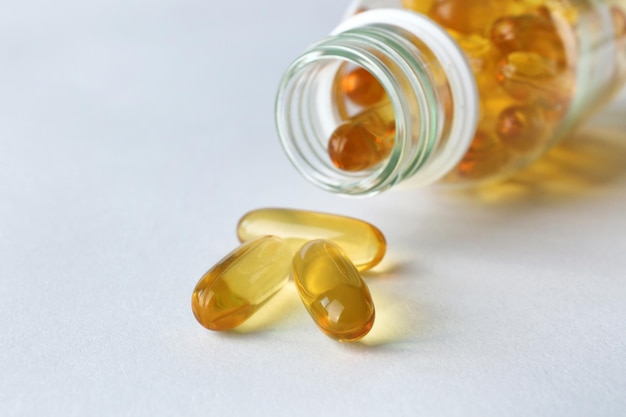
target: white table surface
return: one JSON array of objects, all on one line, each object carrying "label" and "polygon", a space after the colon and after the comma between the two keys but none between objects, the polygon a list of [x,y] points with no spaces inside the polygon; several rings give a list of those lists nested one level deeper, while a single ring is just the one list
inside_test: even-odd
[{"label": "white table surface", "polygon": [[[538,166],[491,190],[460,193],[433,188],[389,193],[366,200],[343,199],[316,189],[297,175],[281,152],[273,127],[274,91],[284,68],[306,46],[332,30],[348,1],[291,1],[94,0],[25,0],[0,4],[0,384],[0,416],[218,416],[243,415],[302,416],[626,416],[626,97],[599,115]],[[334,212],[364,218],[379,226],[387,235],[390,253],[382,266],[366,276],[377,307],[377,321],[371,334],[359,344],[338,344],[319,332],[301,305],[292,284],[240,331],[220,335],[201,328],[190,311],[190,294],[201,274],[237,244],[233,228],[247,210],[266,206],[294,207]]]}]

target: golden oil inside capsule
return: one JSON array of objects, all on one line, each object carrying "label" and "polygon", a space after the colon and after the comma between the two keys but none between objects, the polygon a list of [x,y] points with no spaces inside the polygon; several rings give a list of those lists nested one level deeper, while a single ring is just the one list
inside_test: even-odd
[{"label": "golden oil inside capsule", "polygon": [[614,33],[616,38],[622,38],[626,36],[626,15],[624,11],[617,6],[613,6],[610,10],[612,20],[614,28]]},{"label": "golden oil inside capsule", "polygon": [[553,93],[554,86],[553,85],[558,74],[558,69],[555,63],[534,52],[515,52],[508,55],[501,63],[497,70],[497,78],[504,89],[513,97],[519,100],[527,101],[536,99],[541,96]]},{"label": "golden oil inside capsule", "polygon": [[479,180],[490,176],[498,172],[508,161],[508,154],[507,149],[495,135],[491,135],[485,132],[477,132],[467,153],[457,167],[457,173],[462,177],[472,180]]},{"label": "golden oil inside capsule", "polygon": [[429,14],[430,17],[443,26],[449,29],[462,33],[480,32],[486,26],[504,12],[506,2],[497,0],[437,0]]},{"label": "golden oil inside capsule", "polygon": [[355,104],[361,106],[371,106],[382,100],[385,95],[385,91],[383,87],[371,73],[363,68],[359,67],[350,71],[344,75],[341,81],[341,88],[344,94]]},{"label": "golden oil inside capsule", "polygon": [[515,106],[507,107],[500,115],[496,127],[496,132],[500,139],[508,146],[520,152],[526,152],[532,150],[541,142],[542,136],[542,130],[545,125],[539,116],[539,112],[531,107]]},{"label": "golden oil inside capsule", "polygon": [[[395,117],[392,105],[384,93],[384,99],[380,99],[380,104],[369,106],[359,113],[347,119],[334,130],[329,139],[327,148],[330,161],[339,169],[350,172],[361,171],[372,168],[387,158],[393,148],[395,140]],[[373,82],[382,88],[374,78]]]},{"label": "golden oil inside capsule", "polygon": [[[465,35],[453,34],[453,37],[462,49],[466,52],[466,56],[476,77],[482,75],[492,67],[495,55],[494,47],[490,41],[481,36],[475,34]],[[481,85],[480,84],[479,80],[476,81]]]},{"label": "golden oil inside capsule", "polygon": [[539,8],[533,12],[518,16],[506,16],[499,19],[494,23],[491,29],[490,38],[494,45],[501,51],[506,54],[517,52],[534,52],[546,59],[556,63],[559,67],[563,67],[567,61],[565,45],[549,12],[546,8]]},{"label": "golden oil inside capsule", "polygon": [[329,156],[334,165],[341,170],[354,172],[361,171],[374,167],[388,157],[392,149],[395,138],[395,125],[390,124],[386,125],[374,126],[368,125],[358,120],[353,120],[340,125],[333,133],[328,144],[328,150]]},{"label": "golden oil inside capsule", "polygon": [[237,229],[237,233],[240,241],[247,241],[261,236],[270,234],[281,237],[287,241],[293,254],[308,241],[318,239],[326,239],[334,241],[344,249],[358,270],[362,271],[373,267],[381,261],[385,254],[387,248],[385,237],[379,229],[369,223],[353,218],[330,214],[300,210],[273,208],[253,210],[246,214],[240,219]]},{"label": "golden oil inside capsule", "polygon": [[346,254],[336,243],[326,240],[315,240],[304,245],[296,254],[293,259],[292,274],[301,298],[310,315],[323,332],[329,336],[340,341],[352,341],[360,339],[368,333],[373,326],[375,315],[374,305],[369,290],[355,267]]},{"label": "golden oil inside capsule", "polygon": [[414,11],[422,14],[427,13],[432,9],[436,2],[436,0],[403,0],[401,5],[405,8],[410,9]]},{"label": "golden oil inside capsule", "polygon": [[197,320],[208,329],[221,331],[233,329],[241,324],[251,316],[265,303],[284,286],[288,280],[292,254],[284,240],[273,236],[264,236],[243,244],[225,257],[201,277],[192,294],[192,310]]}]

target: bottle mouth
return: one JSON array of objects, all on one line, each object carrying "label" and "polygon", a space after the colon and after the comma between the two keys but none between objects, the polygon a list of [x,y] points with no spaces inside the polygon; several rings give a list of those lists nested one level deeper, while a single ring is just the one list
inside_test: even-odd
[{"label": "bottle mouth", "polygon": [[[351,196],[367,196],[379,193],[395,185],[409,168],[407,161],[412,160],[414,165],[427,157],[436,138],[432,133],[432,118],[428,110],[434,107],[436,99],[434,92],[417,77],[406,76],[409,69],[390,61],[388,53],[393,52],[392,47],[372,39],[372,27],[364,34],[359,28],[338,35],[316,45],[292,64],[285,74],[279,88],[276,104],[277,129],[284,150],[294,166],[305,178],[319,187],[328,191]],[[337,100],[337,80],[347,67],[364,69],[373,76],[384,89],[388,98],[386,105],[393,108],[395,137],[389,154],[379,163],[370,168],[352,172],[343,170],[335,166],[328,155],[328,142],[336,128],[347,120],[351,111],[341,100]],[[411,137],[431,138],[431,140],[421,140],[416,148]],[[391,49],[380,54],[372,51],[379,48]]]},{"label": "bottle mouth", "polygon": [[[276,102],[276,124],[282,146],[293,165],[307,180],[325,190],[348,196],[367,196],[379,193],[410,177],[412,182],[423,184],[434,182],[446,174],[461,158],[469,146],[477,119],[477,96],[475,82],[468,64],[458,46],[445,32],[435,36],[435,45],[441,53],[438,55],[422,42],[422,38],[429,38],[431,30],[444,31],[426,17],[400,10],[379,9],[358,14],[342,24],[330,37],[312,46],[288,68],[279,87]],[[329,140],[336,128],[350,118],[351,110],[337,99],[337,81],[346,68],[361,68],[373,76],[384,90],[393,114],[395,134],[392,147],[384,159],[367,169],[348,171],[338,168],[328,156]],[[445,81],[454,109],[454,118],[443,109],[441,78],[447,81],[451,74],[452,86]],[[469,78],[456,75],[470,73]],[[442,54],[446,59],[440,63]]]}]

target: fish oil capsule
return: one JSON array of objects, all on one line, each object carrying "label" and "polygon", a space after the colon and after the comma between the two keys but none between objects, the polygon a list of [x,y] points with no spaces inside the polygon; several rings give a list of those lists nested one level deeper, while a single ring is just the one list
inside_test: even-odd
[{"label": "fish oil capsule", "polygon": [[[461,36],[457,34],[453,34],[454,39],[458,42],[459,46],[465,51],[473,72],[476,77],[480,77],[482,75],[486,75],[489,68],[493,67],[494,53],[494,48],[489,40],[481,36],[474,34]],[[481,81],[477,79],[477,84]]]},{"label": "fish oil capsule", "polygon": [[500,115],[497,122],[496,131],[501,140],[513,149],[521,152],[525,152],[533,149],[540,143],[542,134],[543,125],[538,111],[530,107],[512,106],[504,110]]},{"label": "fish oil capsule", "polygon": [[341,80],[341,88],[344,94],[355,104],[366,107],[373,105],[382,100],[385,95],[385,91],[383,87],[373,75],[363,68],[359,67],[347,73]]},{"label": "fish oil capsule", "polygon": [[559,69],[563,69],[567,64],[567,57],[565,45],[549,13],[544,8],[540,8],[536,13],[514,16],[506,16],[497,20],[491,27],[490,40],[504,55],[516,52],[533,52],[546,59],[555,63]]},{"label": "fish oil capsule", "polygon": [[479,32],[488,24],[502,14],[504,7],[501,1],[477,0],[437,0],[429,15],[433,19],[446,28],[462,33]]},{"label": "fish oil capsule", "polygon": [[336,243],[326,240],[314,240],[304,245],[296,254],[293,259],[292,274],[300,296],[309,313],[315,322],[325,334],[340,341],[355,341],[366,335],[370,330],[374,322],[375,312],[374,305],[369,290],[354,265],[343,250]]},{"label": "fish oil capsule", "polygon": [[283,239],[271,236],[264,236],[245,243],[230,253],[202,276],[195,288],[192,297],[192,310],[199,323],[211,330],[223,331],[232,329],[240,325],[250,317],[284,286],[288,279],[292,253]]},{"label": "fish oil capsule", "polygon": [[620,8],[614,5],[610,10],[612,22],[613,22],[615,38],[620,39],[626,37],[626,15],[624,11]]},{"label": "fish oil capsule", "polygon": [[428,13],[433,7],[438,0],[402,0],[402,4],[404,8],[412,10],[419,13]]},{"label": "fish oil capsule", "polygon": [[498,138],[485,132],[478,131],[468,151],[459,164],[457,170],[459,176],[472,180],[477,180],[488,177],[497,172],[508,162],[508,153],[506,147],[502,145]]},{"label": "fish oil capsule", "polygon": [[497,71],[497,78],[503,89],[513,97],[519,100],[529,102],[540,98],[547,95],[558,93],[559,84],[557,78],[559,72],[555,62],[549,60],[534,52],[515,52],[508,55],[506,59],[502,61]]},{"label": "fish oil capsule", "polygon": [[353,218],[331,214],[291,209],[271,208],[253,210],[241,218],[237,227],[237,235],[242,242],[270,234],[283,238],[288,244],[293,255],[308,241],[319,239],[325,239],[334,241],[342,247],[360,271],[366,270],[378,264],[384,256],[387,248],[385,237],[379,229],[367,222]]},{"label": "fish oil capsule", "polygon": [[529,38],[532,36],[532,32],[526,33],[534,28],[535,19],[531,16],[506,16],[495,21],[491,29],[491,34],[490,38],[494,45],[507,54],[512,52],[526,50],[528,46],[533,41]]},{"label": "fish oil capsule", "polygon": [[362,171],[374,167],[388,156],[393,146],[393,142],[395,135],[395,131],[392,127],[382,135],[378,135],[362,123],[358,122],[348,122],[341,125],[334,131],[329,141],[328,148],[329,157],[336,167],[345,171]]},{"label": "fish oil capsule", "polygon": [[328,155],[333,164],[339,169],[352,172],[361,171],[372,168],[387,158],[393,148],[395,137],[395,121],[392,114],[393,110],[391,104],[385,104],[361,113],[342,124],[333,132],[328,143]]}]

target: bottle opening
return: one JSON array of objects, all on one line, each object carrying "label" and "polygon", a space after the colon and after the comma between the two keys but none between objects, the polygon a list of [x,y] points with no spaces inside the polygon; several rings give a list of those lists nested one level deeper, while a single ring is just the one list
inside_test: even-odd
[{"label": "bottle opening", "polygon": [[410,164],[419,164],[428,154],[435,140],[433,114],[437,98],[429,80],[419,78],[398,54],[397,47],[389,39],[385,28],[355,29],[331,38],[316,45],[293,64],[287,72],[279,89],[276,114],[279,133],[284,148],[294,165],[307,179],[326,190],[349,195],[370,195],[387,189],[400,180]]},{"label": "bottle opening", "polygon": [[[454,92],[448,80],[451,64],[445,67],[429,47],[409,29],[388,22],[398,20],[407,27],[405,11],[378,10],[360,14],[349,20],[342,30],[312,47],[289,67],[279,88],[276,109],[278,131],[283,147],[296,169],[311,182],[326,190],[346,195],[369,195],[378,193],[409,177],[417,177],[423,182],[431,182],[444,175],[468,147],[472,132],[463,133],[454,140],[451,136],[455,120],[459,120],[459,109],[466,108],[467,100]],[[422,23],[426,26],[434,24],[415,15],[407,17],[410,24]],[[475,119],[475,111],[470,116]]]},{"label": "bottle opening", "polygon": [[278,129],[285,150],[297,169],[310,181],[327,190],[346,194],[359,195],[391,186],[401,152],[401,144],[397,137],[407,130],[406,121],[402,116],[404,104],[393,93],[398,87],[388,69],[374,56],[367,56],[329,47],[316,48],[316,52],[304,56],[292,65],[281,86],[277,103]]}]

